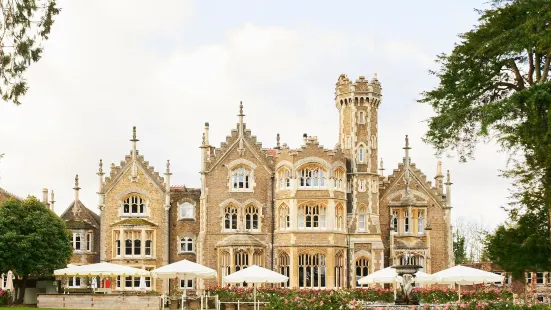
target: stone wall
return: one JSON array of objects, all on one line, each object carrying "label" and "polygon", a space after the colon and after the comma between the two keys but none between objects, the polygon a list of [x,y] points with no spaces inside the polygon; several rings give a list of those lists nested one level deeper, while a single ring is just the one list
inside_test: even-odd
[{"label": "stone wall", "polygon": [[89,294],[85,295],[79,294],[42,294],[38,296],[38,302],[37,307],[40,308],[77,309],[94,309],[127,310],[155,310],[160,309],[161,304],[159,296],[143,295],[133,295],[129,296],[123,295],[93,295]]}]

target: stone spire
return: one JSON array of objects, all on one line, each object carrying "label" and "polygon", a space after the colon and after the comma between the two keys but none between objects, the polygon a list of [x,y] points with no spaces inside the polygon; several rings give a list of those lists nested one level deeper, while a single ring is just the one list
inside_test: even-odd
[{"label": "stone spire", "polygon": [[276,149],[280,149],[280,135],[281,134],[277,133],[276,140]]},{"label": "stone spire", "polygon": [[385,170],[383,166],[383,159],[381,156],[379,166],[381,168],[377,169],[380,171],[380,176],[384,176],[384,170]]},{"label": "stone spire", "polygon": [[54,210],[54,202],[55,204],[54,196],[54,192],[52,189],[51,193],[50,208],[53,212]]},{"label": "stone spire", "polygon": [[81,188],[79,186],[79,180],[78,173],[75,178],[75,187],[73,188],[74,190],[75,200],[74,198],[75,204],[78,200],[79,202],[79,191]]},{"label": "stone spire", "polygon": [[136,162],[137,158],[137,150],[136,145],[139,140],[137,139],[136,134],[136,126],[133,126],[133,136],[131,140],[130,140],[132,143],[132,167],[131,172],[132,172],[131,176],[131,180],[134,181],[137,179],[137,166]]},{"label": "stone spire", "polygon": [[209,145],[209,123],[207,122],[205,122],[205,124],[203,136],[203,145]]},{"label": "stone spire", "polygon": [[442,173],[442,161],[439,160],[437,163],[437,170],[435,178],[435,186],[437,190],[441,195],[443,191],[443,177],[444,177]]},{"label": "stone spire", "polygon": [[48,190],[47,188],[43,188],[42,192],[43,196],[42,200],[43,204],[48,205]]},{"label": "stone spire", "polygon": [[446,206],[451,208],[451,185],[453,184],[451,181],[450,172],[451,171],[447,170],[447,174],[446,181],[445,186],[446,184]]},{"label": "stone spire", "polygon": [[99,164],[97,175],[98,175],[98,194],[102,192],[103,182],[103,178],[104,174],[103,169],[103,164],[102,159],[100,159]]},{"label": "stone spire", "polygon": [[240,108],[238,116],[239,118],[238,131],[239,129],[239,140],[240,138],[238,150],[241,156],[245,155],[244,154],[245,149],[244,146],[244,124],[243,119],[245,115],[243,113],[243,105],[241,100],[240,103]]},{"label": "stone spire", "polygon": [[165,208],[168,210],[170,207],[170,177],[172,174],[170,171],[170,160],[167,160],[166,166],[165,179]]},{"label": "stone spire", "polygon": [[405,151],[405,156],[404,160],[405,170],[404,176],[405,186],[405,196],[407,199],[410,195],[409,187],[410,179],[410,173],[409,169],[410,167],[410,163],[409,150],[411,149],[409,146],[409,139],[407,134],[405,137],[405,147],[403,148]]}]

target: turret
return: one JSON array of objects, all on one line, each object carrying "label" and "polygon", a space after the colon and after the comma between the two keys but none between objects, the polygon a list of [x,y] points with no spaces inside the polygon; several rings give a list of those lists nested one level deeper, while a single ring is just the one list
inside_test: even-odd
[{"label": "turret", "polygon": [[170,171],[170,160],[167,160],[166,166],[165,179],[165,208],[168,209],[170,208],[170,177],[172,174]]},{"label": "turret", "polygon": [[133,136],[131,140],[132,144],[132,162],[131,179],[136,182],[137,176],[137,161],[136,163],[137,157],[137,142],[139,141],[136,136],[136,126],[133,126]]}]

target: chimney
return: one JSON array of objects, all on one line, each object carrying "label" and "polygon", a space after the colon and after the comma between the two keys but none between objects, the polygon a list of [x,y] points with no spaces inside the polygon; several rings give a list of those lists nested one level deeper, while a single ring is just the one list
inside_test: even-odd
[{"label": "chimney", "polygon": [[42,192],[43,196],[42,201],[45,205],[48,205],[48,190],[47,188],[43,188]]}]

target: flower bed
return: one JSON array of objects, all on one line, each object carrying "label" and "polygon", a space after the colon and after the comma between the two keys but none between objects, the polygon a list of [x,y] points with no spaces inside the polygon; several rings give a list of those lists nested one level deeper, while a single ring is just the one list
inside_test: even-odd
[{"label": "flower bed", "polygon": [[10,302],[10,296],[11,296],[9,291],[4,290],[0,289],[0,306],[4,305],[8,305]]},{"label": "flower bed", "polygon": [[[258,288],[257,293],[257,300],[268,303],[265,309],[351,309],[361,309],[360,304],[370,303],[387,304],[393,303],[394,294],[392,289],[372,288],[365,289],[361,288],[355,289],[323,290],[301,290],[281,288]],[[442,306],[443,310],[462,309],[500,309],[504,307],[508,309],[525,309],[512,304],[512,293],[508,291],[490,288],[481,288],[476,290],[461,292],[463,304],[455,305]],[[458,298],[457,291],[452,289],[424,288],[415,288],[415,292],[422,304],[436,304],[441,305],[456,302]],[[210,288],[211,295],[218,295],[221,302],[248,302],[253,301],[253,289],[240,287],[220,288]],[[379,310],[385,308],[373,307]]]}]

